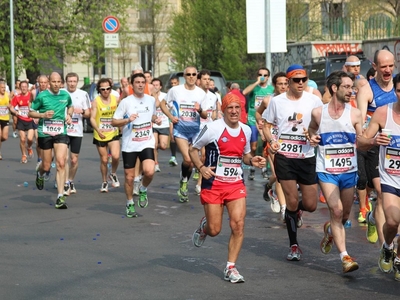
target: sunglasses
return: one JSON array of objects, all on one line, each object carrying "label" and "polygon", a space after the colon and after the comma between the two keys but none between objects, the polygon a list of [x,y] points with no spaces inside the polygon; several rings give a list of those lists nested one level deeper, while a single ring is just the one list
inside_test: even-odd
[{"label": "sunglasses", "polygon": [[185,75],[188,77],[193,76],[193,77],[197,76],[197,73],[186,73]]},{"label": "sunglasses", "polygon": [[111,90],[111,87],[108,87],[104,88],[100,88],[101,91],[107,91]]},{"label": "sunglasses", "polygon": [[260,74],[259,72],[258,76],[270,77],[269,76],[269,74]]},{"label": "sunglasses", "polygon": [[303,77],[305,78],[290,78],[294,81],[292,82],[299,83],[300,83],[301,80],[303,83],[307,81],[308,79],[308,77]]}]

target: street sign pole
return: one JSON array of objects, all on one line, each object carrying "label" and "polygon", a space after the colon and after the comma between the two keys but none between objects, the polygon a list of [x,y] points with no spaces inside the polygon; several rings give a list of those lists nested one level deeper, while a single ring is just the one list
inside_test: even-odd
[{"label": "street sign pole", "polygon": [[113,16],[109,16],[105,18],[104,19],[102,24],[103,30],[107,33],[105,34],[104,35],[104,48],[106,49],[110,49],[110,58],[111,74],[110,78],[113,79],[114,74],[113,65],[113,48],[118,48],[119,46],[119,36],[117,32],[119,30],[120,26],[119,20],[115,17]]}]

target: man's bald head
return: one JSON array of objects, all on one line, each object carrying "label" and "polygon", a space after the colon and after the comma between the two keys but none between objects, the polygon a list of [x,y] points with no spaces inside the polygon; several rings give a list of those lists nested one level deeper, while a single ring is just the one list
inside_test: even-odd
[{"label": "man's bald head", "polygon": [[49,81],[50,86],[49,87],[50,91],[56,94],[58,93],[61,87],[62,82],[61,81],[61,76],[60,74],[56,72],[53,72],[50,74]]},{"label": "man's bald head", "polygon": [[394,61],[394,55],[389,51],[385,49],[381,49],[376,51],[374,57],[374,64],[378,65],[380,62],[381,61],[385,59],[393,59],[393,63]]}]

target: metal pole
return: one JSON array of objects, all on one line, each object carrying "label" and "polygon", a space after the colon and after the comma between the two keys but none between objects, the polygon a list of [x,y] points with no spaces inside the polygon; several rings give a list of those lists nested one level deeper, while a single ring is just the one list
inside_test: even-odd
[{"label": "metal pole", "polygon": [[270,0],[265,0],[265,40],[266,62],[266,66],[272,73],[271,66],[271,33],[270,14]]},{"label": "metal pole", "polygon": [[14,24],[13,11],[13,0],[10,0],[10,35],[11,61],[11,76],[10,91],[13,91],[15,83],[15,63],[14,44],[14,27],[13,22]]}]

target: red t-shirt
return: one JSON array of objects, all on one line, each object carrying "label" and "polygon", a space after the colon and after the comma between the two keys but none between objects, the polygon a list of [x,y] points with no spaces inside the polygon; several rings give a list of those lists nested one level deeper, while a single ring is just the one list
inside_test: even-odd
[{"label": "red t-shirt", "polygon": [[19,113],[17,117],[22,120],[28,122],[32,121],[32,118],[28,117],[31,95],[29,92],[27,95],[17,94],[19,95],[14,96],[11,102],[11,104]]}]

